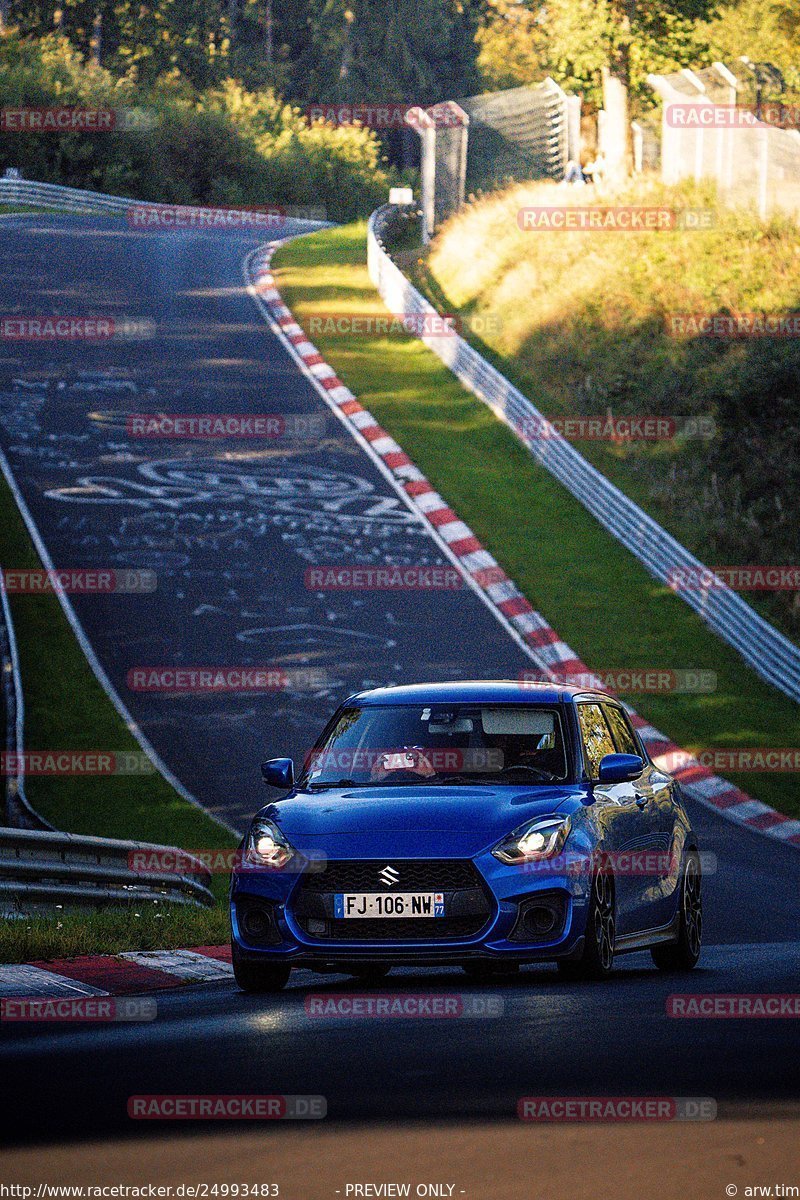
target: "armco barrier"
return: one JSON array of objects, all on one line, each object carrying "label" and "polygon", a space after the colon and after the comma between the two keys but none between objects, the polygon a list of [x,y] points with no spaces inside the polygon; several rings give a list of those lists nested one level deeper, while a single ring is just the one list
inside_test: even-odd
[{"label": "armco barrier", "polygon": [[[538,430],[546,419],[532,403],[460,336],[439,337],[423,334],[421,339],[476,397],[488,405],[510,428],[538,462],[569,490],[597,520],[640,560],[654,577],[666,585],[686,568],[690,577],[697,578],[697,572],[711,573],[692,554],[585,459],[564,437],[555,431],[545,440],[525,432]],[[725,584],[706,589],[681,589],[677,594],[764,679],[795,701],[800,700],[800,650]],[[397,314],[437,312],[401,273],[384,243],[385,231],[397,209],[387,205],[373,212],[368,225],[368,272],[388,309]]]},{"label": "armco barrier", "polygon": [[[138,207],[151,211],[158,210],[179,211],[198,214],[213,212],[217,216],[227,215],[231,217],[252,216],[252,210],[216,207],[212,209],[199,205],[172,205],[105,194],[53,184],[24,180],[7,171],[0,181],[0,204],[18,205],[80,213],[96,213],[114,215],[126,215]],[[318,210],[309,209],[304,219],[311,225],[327,224],[324,218],[324,209],[320,206]],[[311,216],[316,211],[319,216]]]},{"label": "armco barrier", "polygon": [[[61,906],[99,907],[111,904],[151,901],[171,902],[199,906],[214,906],[215,900],[208,887],[210,872],[200,861],[172,847],[47,831],[0,828],[0,912],[5,916]],[[136,870],[129,865],[131,855],[137,851],[149,851],[186,865],[182,871]]]},{"label": "armco barrier", "polygon": [[0,203],[15,205],[28,205],[34,207],[47,207],[74,212],[95,212],[124,213],[136,202],[129,199],[55,185],[24,180],[6,175],[0,179]]}]

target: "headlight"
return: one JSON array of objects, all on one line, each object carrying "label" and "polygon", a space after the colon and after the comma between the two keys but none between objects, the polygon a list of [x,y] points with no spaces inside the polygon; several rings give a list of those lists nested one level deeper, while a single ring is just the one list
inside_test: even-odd
[{"label": "headlight", "polygon": [[544,817],[536,820],[518,829],[496,846],[492,852],[494,856],[504,863],[512,865],[551,858],[560,852],[564,845],[571,828],[570,817]]},{"label": "headlight", "polygon": [[272,822],[258,817],[252,824],[248,833],[245,850],[245,859],[248,863],[280,870],[295,856],[295,852],[278,828]]}]

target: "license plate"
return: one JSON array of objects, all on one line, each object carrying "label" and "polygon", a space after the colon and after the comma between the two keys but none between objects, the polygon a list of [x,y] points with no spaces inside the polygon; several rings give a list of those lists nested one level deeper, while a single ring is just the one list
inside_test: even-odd
[{"label": "license plate", "polygon": [[341,919],[443,917],[445,913],[444,897],[443,893],[366,893],[344,894],[334,894],[334,916]]}]

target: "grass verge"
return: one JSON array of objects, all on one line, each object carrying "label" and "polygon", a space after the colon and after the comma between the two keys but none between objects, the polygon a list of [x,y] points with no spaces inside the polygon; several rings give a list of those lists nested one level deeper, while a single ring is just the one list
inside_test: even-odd
[{"label": "grass verge", "polygon": [[[595,669],[647,668],[715,670],[717,689],[709,694],[627,696],[639,712],[688,749],[800,746],[800,709],[760,679],[667,588],[657,582],[554,479],[538,466],[515,438],[417,339],[405,335],[349,334],[324,325],[309,334],[343,380],[409,454],[564,639]],[[274,261],[281,294],[302,324],[310,314],[386,315],[384,307],[366,272],[366,224],[358,223],[297,239],[280,249]],[[775,774],[727,775],[746,791],[788,814],[800,815],[796,776]]]},{"label": "grass verge", "polygon": [[0,963],[15,963],[98,954],[107,954],[225,944],[229,938],[227,906],[219,902],[215,908],[202,910],[176,905],[159,907],[134,905],[129,908],[118,908],[84,914],[68,913],[54,917],[31,917],[0,922]]},{"label": "grass verge", "polygon": [[[725,208],[708,182],[671,185],[643,176],[618,195],[594,196],[592,189],[572,189],[547,183],[517,185],[474,202],[442,227],[428,251],[404,256],[416,283],[441,312],[462,312],[468,339],[549,417],[661,416],[715,421],[717,433],[711,439],[678,436],[653,442],[581,440],[580,452],[705,563],[716,564],[797,564],[796,498],[800,480],[800,429],[795,414],[800,382],[800,343],[796,336],[705,336],[692,330],[691,316],[798,316],[799,228],[785,216],[763,221],[753,211]],[[693,215],[700,226],[655,232],[565,232],[519,228],[518,215],[532,205],[643,205]],[[792,637],[800,634],[800,590],[746,593],[748,602]]]},{"label": "grass verge", "polygon": [[[19,651],[25,706],[25,749],[139,751],[138,745],[93,674],[55,595],[13,595],[10,602]],[[27,778],[26,791],[32,805],[57,828],[71,832],[176,845],[186,849],[221,849],[236,846],[237,838],[201,809],[183,799],[157,771],[150,774]],[[227,940],[227,914],[224,902],[229,877],[215,874],[212,889],[218,902],[214,910],[153,903],[120,910],[65,914],[56,919],[42,918],[0,921],[0,961],[21,961],[49,956],[209,944]],[[7,484],[0,477],[0,565],[6,569],[38,569],[42,566]]]}]

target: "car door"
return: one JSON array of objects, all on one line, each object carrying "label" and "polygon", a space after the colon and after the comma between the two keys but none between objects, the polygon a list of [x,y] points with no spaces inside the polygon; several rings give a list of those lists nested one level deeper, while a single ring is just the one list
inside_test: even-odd
[{"label": "car door", "polygon": [[676,831],[676,812],[673,795],[674,782],[652,764],[621,705],[604,701],[602,707],[618,753],[640,754],[646,764],[643,772],[633,783],[636,804],[639,811],[635,842],[635,856],[629,867],[636,881],[636,903],[642,918],[638,928],[654,928],[669,921],[674,907],[673,893],[678,865],[674,854]]},{"label": "car door", "polygon": [[593,785],[594,804],[593,811],[601,831],[603,847],[608,853],[614,866],[618,934],[627,934],[644,928],[641,915],[642,899],[642,881],[624,867],[632,850],[636,849],[643,833],[642,810],[637,801],[636,786],[630,782],[611,784],[597,782],[600,762],[605,755],[619,752],[600,702],[585,700],[576,703],[583,747],[586,775]]}]

